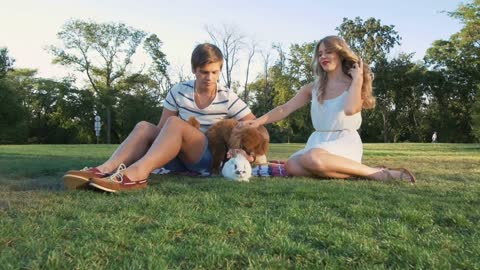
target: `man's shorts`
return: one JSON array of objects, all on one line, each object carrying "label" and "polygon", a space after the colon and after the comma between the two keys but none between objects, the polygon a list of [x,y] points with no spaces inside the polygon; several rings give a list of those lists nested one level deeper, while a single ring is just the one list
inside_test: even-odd
[{"label": "man's shorts", "polygon": [[164,170],[169,173],[192,173],[197,174],[203,176],[210,176],[212,173],[212,166],[213,158],[208,146],[208,140],[205,136],[206,142],[205,147],[201,157],[199,161],[193,164],[187,163],[181,160],[178,156],[166,164],[160,171]]}]

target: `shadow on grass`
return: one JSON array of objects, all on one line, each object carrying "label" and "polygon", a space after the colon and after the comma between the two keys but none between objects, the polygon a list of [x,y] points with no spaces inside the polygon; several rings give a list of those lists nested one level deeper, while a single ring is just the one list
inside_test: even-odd
[{"label": "shadow on grass", "polygon": [[2,176],[0,179],[0,191],[7,191],[11,192],[20,191],[59,191],[64,190],[63,183],[61,176],[57,177],[47,176],[40,176],[36,178],[21,177],[15,176],[17,177]]}]

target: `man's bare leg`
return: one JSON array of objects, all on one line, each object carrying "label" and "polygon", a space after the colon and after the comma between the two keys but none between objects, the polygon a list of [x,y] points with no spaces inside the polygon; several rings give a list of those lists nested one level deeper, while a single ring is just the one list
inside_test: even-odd
[{"label": "man's bare leg", "polygon": [[101,172],[110,173],[114,171],[119,165],[123,163],[127,166],[133,163],[142,157],[148,150],[150,146],[159,133],[160,132],[159,128],[155,125],[145,121],[142,121],[137,124],[126,139],[120,145],[108,160],[101,165],[97,167]]},{"label": "man's bare leg", "polygon": [[146,179],[153,170],[161,167],[177,156],[187,163],[195,163],[200,160],[204,151],[207,141],[205,135],[199,130],[177,117],[170,117],[167,121],[162,129],[145,155],[123,171],[123,174],[133,181]]}]

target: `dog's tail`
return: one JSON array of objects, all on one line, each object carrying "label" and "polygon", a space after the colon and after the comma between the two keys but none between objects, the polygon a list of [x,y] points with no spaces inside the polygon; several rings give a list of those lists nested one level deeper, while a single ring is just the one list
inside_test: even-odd
[{"label": "dog's tail", "polygon": [[200,122],[193,116],[192,116],[188,118],[187,123],[188,123],[194,127],[198,129],[200,129]]}]

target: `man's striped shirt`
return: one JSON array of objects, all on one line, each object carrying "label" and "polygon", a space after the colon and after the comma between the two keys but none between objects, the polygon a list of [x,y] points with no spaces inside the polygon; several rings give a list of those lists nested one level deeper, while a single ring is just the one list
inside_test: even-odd
[{"label": "man's striped shirt", "polygon": [[231,118],[238,120],[246,116],[251,112],[247,105],[230,89],[217,85],[217,94],[211,104],[205,108],[201,109],[198,108],[194,100],[194,80],[177,84],[171,88],[163,104],[166,109],[173,111],[177,111],[180,118],[187,121],[189,117],[194,116],[200,122],[202,132],[204,132],[213,124],[220,120]]}]

